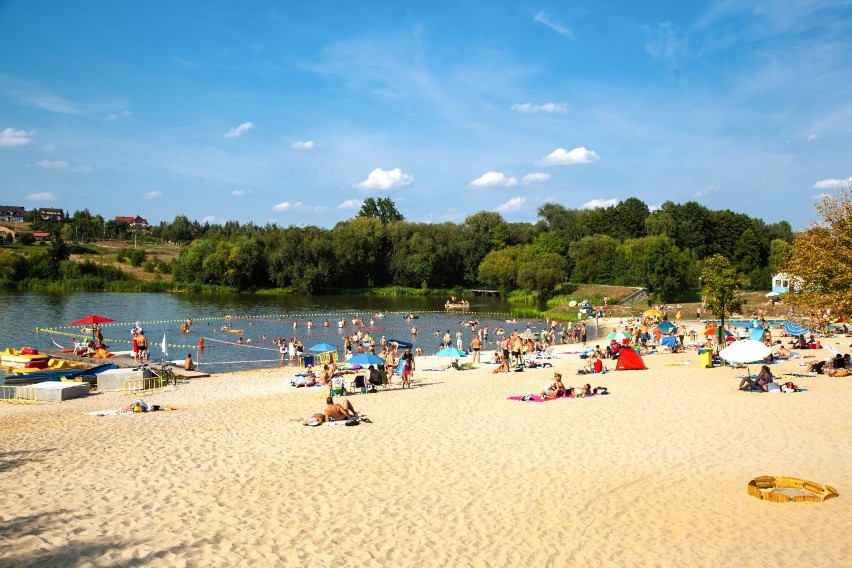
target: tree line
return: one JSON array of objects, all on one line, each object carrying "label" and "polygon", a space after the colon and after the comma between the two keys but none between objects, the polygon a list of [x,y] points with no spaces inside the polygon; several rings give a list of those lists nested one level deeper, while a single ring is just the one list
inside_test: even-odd
[{"label": "tree line", "polygon": [[[143,236],[183,245],[179,257],[170,263],[160,263],[155,269],[171,273],[175,284],[189,287],[206,285],[221,286],[240,291],[282,287],[298,293],[316,293],[331,288],[357,288],[393,285],[418,288],[495,287],[505,291],[523,289],[548,297],[564,282],[644,286],[661,300],[671,300],[680,290],[699,287],[704,259],[719,254],[729,259],[736,270],[745,274],[752,289],[766,289],[791,249],[794,235],[788,222],[771,223],[729,210],[711,210],[695,202],[676,204],[669,201],[653,211],[642,201],[633,197],[610,207],[574,210],[552,202],[539,207],[536,222],[507,222],[497,211],[480,211],[457,223],[423,223],[406,221],[389,198],[367,198],[356,216],[330,228],[243,224],[233,221],[220,224],[198,223],[182,215],[148,228]],[[53,223],[33,220],[32,229],[49,231],[66,240],[133,239],[134,230],[122,222],[108,221],[84,209]],[[0,279],[8,281],[7,274],[0,272]]]}]

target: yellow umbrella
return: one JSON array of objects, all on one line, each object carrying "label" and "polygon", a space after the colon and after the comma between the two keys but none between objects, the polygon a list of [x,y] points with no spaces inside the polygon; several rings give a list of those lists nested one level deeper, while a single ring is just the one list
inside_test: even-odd
[{"label": "yellow umbrella", "polygon": [[663,312],[655,308],[651,308],[643,312],[643,315],[651,317],[659,317],[663,315]]}]

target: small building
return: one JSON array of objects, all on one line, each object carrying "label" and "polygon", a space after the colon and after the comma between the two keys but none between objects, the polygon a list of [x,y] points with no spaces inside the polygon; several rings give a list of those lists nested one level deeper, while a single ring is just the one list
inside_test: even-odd
[{"label": "small building", "polygon": [[787,273],[777,273],[772,279],[772,292],[780,293],[797,292],[801,289],[801,281],[796,278],[791,278]]},{"label": "small building", "polygon": [[39,208],[37,212],[39,218],[45,221],[59,221],[61,222],[64,218],[64,213],[63,209],[51,208]]},{"label": "small building", "polygon": [[149,226],[149,224],[147,220],[137,215],[138,216],[133,217],[125,216],[116,216],[115,219],[116,222],[122,221],[128,223],[129,226],[136,228],[145,228]]},{"label": "small building", "polygon": [[0,226],[0,237],[4,240],[6,240],[10,235],[12,239],[15,239],[16,235],[15,231],[11,229],[6,227]]},{"label": "small building", "polygon": [[47,241],[52,240],[52,235],[50,232],[40,231],[36,231],[32,233],[36,241],[44,242]]},{"label": "small building", "polygon": [[23,222],[25,213],[25,208],[21,206],[12,206],[0,205],[0,221],[9,222]]}]

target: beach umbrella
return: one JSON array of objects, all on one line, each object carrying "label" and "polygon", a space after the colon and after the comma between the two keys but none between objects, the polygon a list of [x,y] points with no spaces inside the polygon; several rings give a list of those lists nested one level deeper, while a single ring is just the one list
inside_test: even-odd
[{"label": "beach umbrella", "polygon": [[614,331],[609,334],[606,337],[607,340],[614,340],[620,343],[625,340],[633,339],[631,335],[624,331]]},{"label": "beach umbrella", "polygon": [[326,343],[320,343],[310,347],[308,350],[312,352],[332,352],[332,351],[336,352],[337,348],[333,345]]},{"label": "beach umbrella", "polygon": [[442,357],[449,357],[458,358],[467,356],[466,352],[453,347],[448,347],[450,348],[445,348],[437,352],[436,355]]},{"label": "beach umbrella", "polygon": [[650,317],[661,317],[664,313],[654,307],[643,312],[643,315]]},{"label": "beach umbrella", "polygon": [[762,328],[753,328],[749,333],[749,339],[757,341],[761,341],[766,331]]},{"label": "beach umbrella", "polygon": [[676,325],[670,322],[663,322],[658,325],[659,330],[666,334],[670,333],[678,328]]},{"label": "beach umbrella", "polygon": [[770,348],[760,341],[749,339],[734,341],[730,345],[719,352],[719,357],[729,362],[744,364],[753,363],[762,360],[768,356],[771,352]]},{"label": "beach umbrella", "polygon": [[775,297],[779,296],[780,294],[777,292],[775,292],[773,291],[768,293],[764,296],[768,298]]},{"label": "beach umbrella", "polygon": [[[712,335],[717,334],[717,332],[718,328],[714,326],[715,327],[710,327],[705,329],[703,333],[705,335]],[[734,336],[732,332],[728,330],[725,330],[725,336],[728,337],[732,337]]]},{"label": "beach umbrella", "polygon": [[105,323],[111,323],[115,321],[115,320],[93,314],[91,314],[82,318],[72,322],[68,325],[76,326],[77,325],[89,325]]},{"label": "beach umbrella", "polygon": [[346,362],[353,365],[369,366],[367,365],[381,365],[385,364],[385,360],[378,356],[371,353],[362,353],[354,356]]}]

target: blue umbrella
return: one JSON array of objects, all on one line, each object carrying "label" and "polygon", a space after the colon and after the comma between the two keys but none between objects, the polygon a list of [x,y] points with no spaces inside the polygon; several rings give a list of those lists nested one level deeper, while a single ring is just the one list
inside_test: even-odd
[{"label": "blue umbrella", "polygon": [[385,364],[385,360],[378,356],[371,353],[362,353],[354,356],[347,361],[346,362],[353,365],[359,365],[363,366],[374,365],[381,365]]},{"label": "blue umbrella", "polygon": [[319,343],[309,348],[309,351],[314,352],[329,352],[333,351],[336,352],[337,348],[333,345],[326,343]]},{"label": "blue umbrella", "polygon": [[449,347],[441,350],[436,353],[437,356],[444,357],[453,357],[458,358],[467,356],[466,352],[453,347]]},{"label": "blue umbrella", "polygon": [[663,332],[661,333],[667,334],[677,329],[676,325],[670,322],[663,322],[658,325],[658,328]]}]

